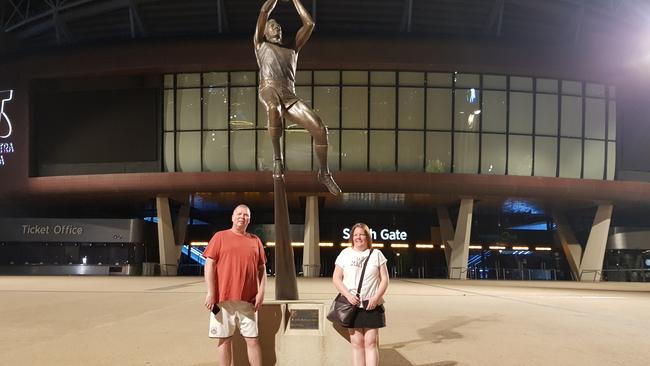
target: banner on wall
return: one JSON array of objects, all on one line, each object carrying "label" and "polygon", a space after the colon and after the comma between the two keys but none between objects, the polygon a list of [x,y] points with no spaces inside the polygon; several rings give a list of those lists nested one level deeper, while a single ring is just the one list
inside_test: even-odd
[{"label": "banner on wall", "polygon": [[13,131],[12,122],[7,112],[7,107],[13,99],[14,90],[5,90],[0,92],[0,167],[4,166],[9,156],[15,152],[13,143],[11,139]]}]

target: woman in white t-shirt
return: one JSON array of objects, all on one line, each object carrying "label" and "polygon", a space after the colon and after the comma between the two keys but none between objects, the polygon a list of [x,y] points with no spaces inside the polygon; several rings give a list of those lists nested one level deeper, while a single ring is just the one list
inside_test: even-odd
[{"label": "woman in white t-shirt", "polygon": [[[333,277],[333,282],[338,291],[351,303],[360,307],[352,325],[348,329],[352,346],[353,360],[353,366],[378,365],[378,329],[385,326],[385,316],[383,296],[388,286],[389,278],[386,264],[387,260],[381,251],[371,249],[371,238],[370,231],[367,225],[362,223],[357,223],[351,228],[352,238],[352,247],[346,248],[340,253],[335,262],[335,267]],[[357,291],[363,266],[368,259],[360,294]]]}]

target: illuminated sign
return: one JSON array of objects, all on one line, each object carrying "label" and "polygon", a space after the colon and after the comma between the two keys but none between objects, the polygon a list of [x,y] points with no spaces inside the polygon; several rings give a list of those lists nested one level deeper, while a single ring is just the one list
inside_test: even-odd
[{"label": "illuminated sign", "polygon": [[[407,240],[408,235],[406,231],[397,230],[381,229],[379,232],[379,237],[383,240],[390,240],[392,241],[397,240]],[[343,231],[343,239],[346,240],[350,239],[350,229],[346,227]],[[377,240],[377,232],[370,228],[370,233],[372,237],[372,240]]]},{"label": "illuminated sign", "polygon": [[[7,90],[3,91],[0,91],[0,98],[1,102],[0,107],[0,139],[8,139],[11,135],[13,131],[11,120],[5,111],[5,105],[13,99],[13,90]],[[13,144],[11,141],[6,141],[0,142],[0,166],[5,166],[5,155],[10,154],[15,152]]]}]

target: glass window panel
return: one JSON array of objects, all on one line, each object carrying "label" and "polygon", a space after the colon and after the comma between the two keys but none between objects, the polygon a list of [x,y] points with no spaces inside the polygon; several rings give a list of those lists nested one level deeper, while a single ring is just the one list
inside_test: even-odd
[{"label": "glass window panel", "polygon": [[528,176],[532,175],[532,136],[510,136],[509,139],[508,162],[508,175],[515,175]]},{"label": "glass window panel", "polygon": [[506,130],[507,109],[506,102],[506,91],[483,91],[483,100],[481,114],[483,127],[483,131],[492,132],[505,132]]},{"label": "glass window panel", "polygon": [[255,170],[255,149],[253,148],[255,145],[255,130],[237,130],[230,132],[230,170],[235,171],[250,171]]},{"label": "glass window panel", "polygon": [[395,117],[396,113],[395,108],[395,95],[396,91],[394,87],[372,87],[370,91],[370,108],[370,128],[388,128],[395,129]]},{"label": "glass window panel", "polygon": [[424,154],[424,136],[422,131],[400,131],[398,134],[398,171],[413,171],[420,172],[423,170]]},{"label": "glass window panel", "polygon": [[177,87],[182,88],[189,88],[200,87],[200,80],[201,74],[197,73],[187,73],[183,74],[178,74],[177,77]]},{"label": "glass window panel", "polygon": [[552,137],[535,137],[534,171],[534,176],[541,176],[554,177],[556,176],[557,154],[557,139]]},{"label": "glass window panel", "polygon": [[399,72],[399,85],[404,86],[423,86],[424,84],[425,74],[422,72]]},{"label": "glass window panel", "polygon": [[314,73],[315,85],[339,85],[340,81],[340,71],[315,71]]},{"label": "glass window panel", "polygon": [[557,131],[558,123],[557,119],[558,115],[558,99],[557,95],[536,94],[536,111],[535,134],[542,135],[557,135]]},{"label": "glass window panel", "polygon": [[343,90],[342,113],[342,126],[345,128],[367,128],[368,124],[368,89],[365,87],[344,87]]},{"label": "glass window panel", "polygon": [[311,86],[299,86],[295,88],[297,96],[310,107],[312,107],[312,90]]},{"label": "glass window panel", "polygon": [[386,85],[390,86],[396,84],[396,73],[391,71],[392,72],[384,71],[372,71],[370,77],[372,85]]},{"label": "glass window panel", "polygon": [[297,71],[296,76],[295,84],[298,85],[307,85],[311,86],[312,82],[312,72],[310,71]]},{"label": "glass window panel", "polygon": [[610,86],[609,89],[609,98],[615,98],[616,96],[616,87],[612,86]]},{"label": "glass window panel", "polygon": [[455,75],[455,86],[458,88],[473,88],[478,89],[480,85],[480,74],[467,74],[459,73]]},{"label": "glass window panel", "polygon": [[201,170],[201,153],[200,149],[201,143],[201,133],[197,131],[198,132],[179,132],[177,142],[177,166],[179,172],[197,172]]},{"label": "glass window panel", "polygon": [[525,77],[511,76],[510,79],[510,90],[523,91],[532,91],[533,81],[531,77]]},{"label": "glass window panel", "polygon": [[203,131],[203,171],[228,171],[228,131]]},{"label": "glass window panel", "polygon": [[605,85],[601,84],[587,83],[586,82],[585,91],[586,96],[595,97],[602,97],[602,98],[606,97],[606,90]]},{"label": "glass window panel", "polygon": [[455,120],[454,125],[456,130],[461,131],[479,131],[480,115],[475,113],[476,111],[480,111],[480,103],[478,89],[457,89],[455,95]]},{"label": "glass window panel", "polygon": [[274,158],[273,153],[273,149],[270,137],[266,130],[257,130],[257,170],[264,171],[272,171],[273,167],[273,162]]},{"label": "glass window panel", "polygon": [[331,128],[338,128],[340,125],[339,121],[340,117],[340,87],[314,87],[314,104],[316,113],[320,116],[324,123],[326,125]]},{"label": "glass window panel", "polygon": [[203,110],[204,128],[209,129],[227,129],[228,113],[228,93],[227,88],[223,88],[211,87],[213,88],[204,89],[203,96]]},{"label": "glass window panel", "polygon": [[174,75],[172,74],[165,74],[164,77],[164,88],[174,88]]},{"label": "glass window panel", "polygon": [[177,123],[179,130],[199,130],[201,127],[201,102],[200,89],[178,89],[176,94],[177,102]]},{"label": "glass window panel", "polygon": [[[339,139],[340,135],[339,130],[329,130],[328,135],[329,136],[328,141],[329,145],[328,150],[328,163],[330,170],[335,171],[339,170],[340,148],[340,141]],[[316,158],[315,154],[313,154],[314,158],[313,166],[318,169],[319,163]]]},{"label": "glass window panel", "polygon": [[616,117],[616,102],[614,101],[609,101],[608,112],[608,139],[613,140],[617,139],[616,138],[616,128],[617,124]]},{"label": "glass window panel", "polygon": [[563,80],[562,83],[562,94],[581,95],[582,95],[582,83],[578,81],[571,81]]},{"label": "glass window panel", "polygon": [[371,171],[395,171],[395,131],[370,131],[370,149],[369,162]]},{"label": "glass window panel", "polygon": [[560,145],[560,167],[559,176],[567,178],[580,178],[582,159],[582,142],[578,139],[561,138]]},{"label": "glass window panel", "polygon": [[174,137],[175,136],[174,132],[165,132],[164,135],[164,164],[165,172],[175,172],[174,158],[175,160],[174,153],[175,144]]},{"label": "glass window panel", "polygon": [[506,155],[506,136],[499,134],[482,134],[481,155],[481,174],[505,175]]},{"label": "glass window panel", "polygon": [[548,79],[538,78],[536,81],[536,91],[539,92],[557,93],[558,91],[558,80],[552,79]]},{"label": "glass window panel", "polygon": [[230,125],[231,129],[240,129],[253,128],[255,124],[256,91],[254,87],[232,87],[230,95],[231,100],[230,109]]},{"label": "glass window panel", "polygon": [[605,141],[585,140],[584,170],[583,178],[588,179],[597,179],[602,180],[604,171],[605,162]]},{"label": "glass window panel", "polygon": [[606,109],[606,100],[601,99],[585,98],[585,137],[590,138],[605,139]]},{"label": "glass window panel", "polygon": [[211,72],[203,74],[203,87],[211,87],[228,86],[228,72]]},{"label": "glass window panel", "polygon": [[561,136],[582,137],[582,98],[578,97],[562,96],[561,119]]},{"label": "glass window panel", "polygon": [[400,129],[424,129],[424,88],[411,88],[401,87],[399,90],[399,96],[398,125]]},{"label": "glass window panel", "polygon": [[453,73],[435,73],[431,72],[427,74],[427,85],[433,87],[452,87]]},{"label": "glass window panel", "polygon": [[368,85],[368,71],[342,71],[343,81],[343,85]]},{"label": "glass window panel", "polygon": [[427,89],[427,129],[447,130],[451,130],[452,112],[452,91],[449,89]]},{"label": "glass window panel", "polygon": [[174,90],[164,90],[164,98],[165,102],[164,107],[164,131],[174,131]]},{"label": "glass window panel", "polygon": [[531,134],[533,125],[533,94],[529,93],[511,92],[510,95],[510,111],[509,132],[514,133]]},{"label": "glass window panel", "polygon": [[446,173],[450,172],[451,164],[451,132],[426,132],[426,164],[425,171],[432,173]]},{"label": "glass window panel", "polygon": [[607,151],[607,180],[614,180],[615,176],[616,164],[616,143],[614,142],[608,142],[607,145],[608,150]]},{"label": "glass window panel", "polygon": [[478,133],[455,133],[454,136],[454,166],[453,164],[454,173],[478,173],[479,135]]},{"label": "glass window panel", "polygon": [[230,79],[231,85],[238,86],[251,86],[256,85],[256,72],[249,71],[245,72],[230,72]]},{"label": "glass window panel", "polygon": [[342,135],[341,150],[341,164],[342,170],[353,171],[366,171],[367,169],[368,148],[367,143],[367,131],[341,131]]},{"label": "glass window panel", "polygon": [[291,129],[286,131],[285,147],[286,153],[286,168],[293,171],[308,171],[312,170],[311,164],[312,160],[311,136],[307,130],[301,129]]},{"label": "glass window panel", "polygon": [[506,90],[507,84],[507,77],[503,75],[483,75],[483,89],[491,89]]}]

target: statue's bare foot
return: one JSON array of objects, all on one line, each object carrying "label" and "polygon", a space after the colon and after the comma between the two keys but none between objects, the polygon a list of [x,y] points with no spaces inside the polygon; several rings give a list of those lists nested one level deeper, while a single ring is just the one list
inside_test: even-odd
[{"label": "statue's bare foot", "polygon": [[284,166],[283,161],[279,159],[275,159],[274,161],[273,168],[273,177],[274,179],[281,178],[284,174]]},{"label": "statue's bare foot", "polygon": [[338,195],[342,192],[340,188],[334,180],[331,173],[327,172],[327,173],[320,171],[318,173],[318,181],[325,185],[329,192],[334,195]]}]

